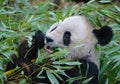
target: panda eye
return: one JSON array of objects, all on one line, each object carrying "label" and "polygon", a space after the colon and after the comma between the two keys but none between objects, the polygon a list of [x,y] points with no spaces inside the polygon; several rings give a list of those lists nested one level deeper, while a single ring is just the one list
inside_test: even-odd
[{"label": "panda eye", "polygon": [[70,36],[71,38],[71,33],[68,31],[66,31],[63,36],[63,41],[64,45],[68,46],[71,42]]},{"label": "panda eye", "polygon": [[50,32],[54,31],[57,27],[56,25],[55,29],[54,27]]}]

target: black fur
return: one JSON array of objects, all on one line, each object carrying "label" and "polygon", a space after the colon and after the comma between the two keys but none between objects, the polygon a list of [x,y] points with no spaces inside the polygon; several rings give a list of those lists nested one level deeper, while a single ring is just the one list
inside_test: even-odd
[{"label": "black fur", "polygon": [[71,33],[68,31],[66,31],[63,36],[63,41],[64,45],[68,46],[71,42],[70,36],[71,38]]},{"label": "black fur", "polygon": [[37,47],[41,49],[42,48],[43,48],[45,44],[44,45],[45,34],[39,30],[35,32],[35,36],[33,36],[34,41],[34,45]]},{"label": "black fur", "polygon": [[36,31],[34,37],[33,35],[32,44],[30,48],[28,45],[28,43],[26,39],[23,39],[23,40],[20,45],[18,49],[19,58],[18,56],[18,58],[20,62],[19,63],[25,62],[26,63],[32,62],[30,61],[37,58],[37,52],[39,47],[40,49],[44,47],[45,43],[44,45],[44,40],[45,36],[44,33],[43,33],[40,31]]},{"label": "black fur", "polygon": [[[70,0],[77,3],[82,2],[86,3],[90,1],[91,0]],[[55,5],[60,5],[61,0],[53,0],[53,3],[57,4]]]},{"label": "black fur", "polygon": [[14,62],[11,62],[11,61],[7,63],[6,71],[7,71],[16,67],[17,66],[18,66],[22,67],[25,72],[25,74],[29,74],[30,71],[28,70],[30,70],[28,64],[31,63],[31,60],[36,59],[37,59],[37,55],[38,49],[39,47],[40,49],[44,47],[44,40],[45,36],[44,33],[43,33],[40,31],[36,31],[35,35],[33,36],[32,43],[31,47],[28,46],[28,43],[26,38],[23,39],[20,44],[18,48],[18,57],[15,55],[12,56],[12,61]]},{"label": "black fur", "polygon": [[7,71],[16,67],[17,65],[18,60],[16,55],[14,53],[11,57],[12,61],[9,61],[7,64],[6,71]]},{"label": "black fur", "polygon": [[[91,78],[89,77],[94,77],[87,83],[90,84],[99,84],[98,81],[98,70],[99,72],[97,65],[91,62],[89,62],[86,60],[82,60],[84,59],[80,60],[79,59],[80,63],[83,63],[80,65],[80,69],[79,70],[78,66],[74,66],[73,68],[69,70],[65,70],[65,73],[70,77],[63,76],[65,75],[60,75],[59,73],[59,76],[64,80],[59,80],[58,78],[58,80],[60,84],[68,84],[68,81],[66,81],[70,78],[77,77],[77,76],[81,76],[85,78],[86,79]],[[45,78],[40,79],[42,78],[34,78],[34,82],[40,83],[51,84],[51,83],[47,76],[45,71],[43,71],[43,74],[42,72],[41,76],[45,76]],[[82,84],[82,80],[76,80],[71,84]],[[38,75],[37,74],[35,75],[34,76],[34,77]]]},{"label": "black fur", "polygon": [[84,64],[81,64],[81,69],[82,75],[84,77],[86,77],[86,72],[87,74],[87,78],[93,77],[92,80],[89,81],[89,84],[98,84],[98,72],[99,72],[98,68],[96,64],[91,62],[87,62],[86,60],[80,60],[80,62]]},{"label": "black fur", "polygon": [[46,37],[46,41],[47,43],[52,42],[54,41],[49,37]]},{"label": "black fur", "polygon": [[93,32],[98,40],[98,44],[102,45],[106,45],[107,44],[111,41],[113,36],[113,32],[111,28],[107,26],[104,26],[99,30],[94,29]]},{"label": "black fur", "polygon": [[[76,65],[73,69],[69,70],[66,70],[66,73],[70,78],[73,77],[81,76],[87,79],[91,77],[94,77],[87,83],[92,84],[98,84],[98,70],[99,72],[97,65],[91,62],[89,62],[86,60],[79,60],[81,64],[82,63],[80,66],[80,71],[79,69]],[[81,80],[77,80],[72,83],[73,84],[80,84],[78,83],[83,84],[79,81]],[[68,84],[67,81],[66,84]]]}]

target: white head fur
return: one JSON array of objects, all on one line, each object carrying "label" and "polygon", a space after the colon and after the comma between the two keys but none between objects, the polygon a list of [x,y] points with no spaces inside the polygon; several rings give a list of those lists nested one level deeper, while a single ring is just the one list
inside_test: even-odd
[{"label": "white head fur", "polygon": [[[64,20],[57,23],[53,24],[50,28],[46,33],[46,37],[48,37],[52,39],[54,41],[50,42],[46,42],[46,39],[45,41],[46,45],[50,46],[51,47],[58,47],[62,48],[67,47],[70,49],[70,52],[68,56],[66,56],[70,59],[79,59],[87,57],[87,58],[90,62],[91,60],[95,62],[97,65],[98,63],[98,57],[100,56],[95,56],[99,54],[98,53],[96,49],[95,48],[96,45],[98,41],[94,34],[93,35],[93,30],[94,28],[85,17],[80,15],[81,16],[73,16],[69,17]],[[63,40],[63,36],[66,31],[69,31],[71,33],[70,40],[70,44],[66,46],[65,44],[64,46]],[[76,47],[77,46],[79,47]]]}]

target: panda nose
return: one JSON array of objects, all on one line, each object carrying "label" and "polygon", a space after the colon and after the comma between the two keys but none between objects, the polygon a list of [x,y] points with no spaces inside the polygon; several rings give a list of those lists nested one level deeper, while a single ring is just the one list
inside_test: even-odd
[{"label": "panda nose", "polygon": [[54,41],[49,37],[46,37],[46,41],[47,43],[52,42]]}]

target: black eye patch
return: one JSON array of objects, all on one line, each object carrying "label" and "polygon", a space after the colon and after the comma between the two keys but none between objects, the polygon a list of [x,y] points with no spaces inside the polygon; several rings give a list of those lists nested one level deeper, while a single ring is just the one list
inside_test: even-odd
[{"label": "black eye patch", "polygon": [[68,31],[66,31],[63,36],[63,41],[64,45],[68,46],[71,42],[70,36],[71,38],[71,33]]}]

